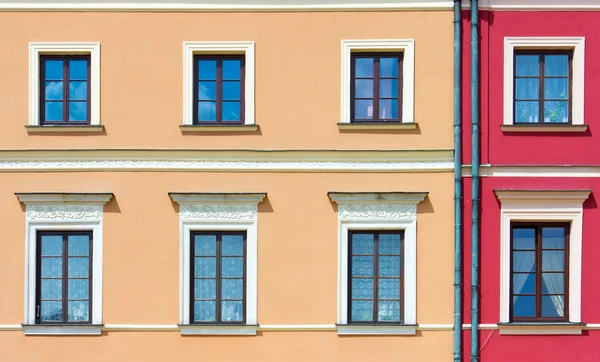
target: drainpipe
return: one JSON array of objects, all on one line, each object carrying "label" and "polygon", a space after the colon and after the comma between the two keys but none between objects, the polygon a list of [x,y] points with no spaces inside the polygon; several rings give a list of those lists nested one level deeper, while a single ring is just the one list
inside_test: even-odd
[{"label": "drainpipe", "polygon": [[462,258],[462,169],[461,130],[461,38],[461,0],[454,0],[454,108],[453,126],[454,136],[454,247],[454,323],[453,327],[454,337],[454,362],[462,362],[462,356]]},{"label": "drainpipe", "polygon": [[471,362],[478,362],[479,360],[479,257],[479,183],[480,179],[479,172],[479,69],[479,39],[478,28],[479,24],[478,13],[478,0],[471,0],[471,50],[472,54],[471,85],[472,118],[471,122],[472,130],[472,245],[471,296]]}]

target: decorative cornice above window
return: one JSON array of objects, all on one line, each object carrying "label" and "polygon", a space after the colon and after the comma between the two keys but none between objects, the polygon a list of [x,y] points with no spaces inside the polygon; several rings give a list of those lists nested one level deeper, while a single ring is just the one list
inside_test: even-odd
[{"label": "decorative cornice above window", "polygon": [[417,204],[424,200],[428,193],[429,192],[329,192],[328,195],[331,200],[339,204],[345,203],[346,204],[384,203],[405,204]]},{"label": "decorative cornice above window", "polygon": [[267,193],[184,193],[170,192],[169,194],[174,202],[181,203],[221,204],[258,204],[266,197]]},{"label": "decorative cornice above window", "polygon": [[60,204],[69,205],[103,205],[109,202],[114,195],[111,193],[19,193],[15,193],[19,201],[27,205],[62,205]]},{"label": "decorative cornice above window", "polygon": [[503,203],[507,202],[529,204],[532,202],[538,203],[583,203],[589,196],[592,190],[512,190],[502,190],[496,189],[494,191],[498,200]]}]

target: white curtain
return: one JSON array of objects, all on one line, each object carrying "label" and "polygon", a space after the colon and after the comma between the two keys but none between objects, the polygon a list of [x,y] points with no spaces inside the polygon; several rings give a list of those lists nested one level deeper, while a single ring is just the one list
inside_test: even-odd
[{"label": "white curtain", "polygon": [[[550,294],[560,294],[564,293],[564,274],[556,273],[542,273],[543,282],[548,290]],[[563,262],[564,254],[560,252],[557,251],[544,253],[542,260],[542,270],[546,270],[559,271],[563,270],[564,266]],[[564,316],[564,295],[553,295],[551,298],[553,304],[559,316]]]},{"label": "white curtain", "polygon": [[[535,259],[535,252],[517,252],[513,254],[513,270],[521,272],[527,271],[531,271],[534,265]],[[513,274],[513,294],[519,294],[523,288],[527,279],[530,274]],[[518,296],[515,297],[518,298]]]}]

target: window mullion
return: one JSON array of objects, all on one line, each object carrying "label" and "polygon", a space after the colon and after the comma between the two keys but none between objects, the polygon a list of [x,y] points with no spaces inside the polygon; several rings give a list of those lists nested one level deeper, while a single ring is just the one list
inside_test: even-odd
[{"label": "window mullion", "polygon": [[540,123],[544,123],[545,121],[544,115],[545,101],[544,86],[545,78],[544,80],[545,74],[544,75],[545,61],[545,55],[541,54],[543,55],[540,55],[539,72],[540,76],[539,87],[538,93],[539,91],[539,111]]},{"label": "window mullion", "polygon": [[374,248],[373,253],[374,257],[373,284],[373,320],[376,324],[378,321],[378,282],[379,278],[378,271],[379,257],[378,253],[379,247],[378,248],[379,242],[379,233],[374,233]]},{"label": "window mullion", "polygon": [[221,292],[222,294],[221,287],[222,280],[221,269],[222,247],[221,241],[222,241],[222,233],[216,233],[216,268],[215,275],[216,279],[215,312],[215,319],[216,323],[221,323]]},{"label": "window mullion", "polygon": [[542,241],[541,237],[542,233],[542,226],[537,225],[536,230],[536,269],[536,294],[536,318],[541,318],[542,316],[541,310],[542,300],[542,246]]},{"label": "window mullion", "polygon": [[66,58],[64,58],[63,63],[63,122],[68,122],[69,118],[69,100],[68,98],[69,92],[68,92],[70,80],[69,79],[69,60]]},{"label": "window mullion", "polygon": [[379,104],[380,88],[379,90],[380,82],[379,78],[380,66],[380,57],[374,57],[374,78],[373,83],[374,81],[373,88],[373,120],[380,120],[379,113]]},{"label": "window mullion", "polygon": [[217,92],[216,99],[216,112],[215,119],[218,123],[222,122],[222,87],[223,77],[222,73],[223,67],[223,61],[220,57],[217,61],[217,69],[216,92]]},{"label": "window mullion", "polygon": [[68,305],[67,299],[68,293],[67,283],[68,285],[68,236],[65,234],[63,234],[63,264],[62,287],[62,322],[66,323],[68,319],[68,315],[67,311]]}]

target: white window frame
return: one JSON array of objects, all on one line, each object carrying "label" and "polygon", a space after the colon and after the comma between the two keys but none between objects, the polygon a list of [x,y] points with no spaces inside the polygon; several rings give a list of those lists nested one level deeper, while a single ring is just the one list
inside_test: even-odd
[{"label": "white window frame", "polygon": [[[181,335],[255,335],[257,330],[257,270],[258,236],[257,232],[258,212],[258,204],[266,197],[266,193],[222,193],[170,193],[172,200],[180,205],[180,293],[179,326]],[[190,237],[192,231],[246,231],[246,325],[212,325],[190,324],[190,276],[191,242]]]},{"label": "white window frame", "polygon": [[401,123],[414,123],[414,96],[415,68],[414,39],[383,39],[375,40],[366,39],[362,40],[342,40],[341,87],[341,114],[340,123],[351,123],[351,59],[352,53],[367,52],[403,52],[402,87],[402,106]]},{"label": "white window frame", "polygon": [[513,101],[514,89],[514,52],[520,50],[542,50],[546,49],[561,50],[573,50],[572,69],[572,89],[571,100],[572,104],[571,125],[584,125],[584,107],[585,57],[585,37],[504,37],[504,116],[503,125],[511,125],[515,124],[513,115],[514,107]]},{"label": "white window frame", "polygon": [[[510,237],[511,233],[511,222],[556,222],[561,221],[570,223],[569,247],[569,323],[581,323],[581,286],[583,207],[583,203],[589,196],[591,190],[537,191],[509,190],[495,190],[496,196],[501,203],[500,242],[500,323],[507,323],[511,326],[501,328],[501,334],[565,334],[565,329],[553,329],[554,323],[547,323],[547,327],[541,322],[537,328],[519,328],[519,323],[510,323],[510,283],[511,271],[510,267],[511,255]],[[570,333],[581,333],[582,326],[578,329],[569,329]]]},{"label": "white window frame", "polygon": [[191,126],[194,125],[193,118],[194,96],[194,55],[199,54],[243,54],[245,58],[244,101],[244,125],[255,125],[255,46],[254,41],[185,41],[183,44],[183,79],[184,88],[183,117],[183,125]]},{"label": "white window frame", "polygon": [[[337,314],[337,330],[339,335],[354,334],[379,334],[412,335],[416,334],[416,273],[417,237],[416,232],[417,204],[424,200],[428,193],[423,192],[413,193],[357,193],[329,192],[329,198],[338,204],[338,247]],[[404,313],[402,325],[358,325],[348,324],[348,254],[349,232],[355,230],[404,230],[404,253],[403,268],[404,288],[403,293]]]},{"label": "white window frame", "polygon": [[82,54],[86,55],[90,55],[90,77],[89,81],[90,93],[90,125],[95,126],[100,126],[100,42],[29,42],[29,126],[41,126],[40,113],[40,55],[78,55]]},{"label": "white window frame", "polygon": [[[17,193],[18,200],[26,205],[25,256],[25,269],[24,320],[23,327],[25,335],[100,335],[102,326],[102,274],[103,242],[103,207],[112,197],[112,193],[94,194],[56,194],[34,193]],[[92,231],[92,307],[91,324],[85,325],[50,325],[36,324],[36,262],[37,232],[50,230],[72,231],[83,230]]]}]

